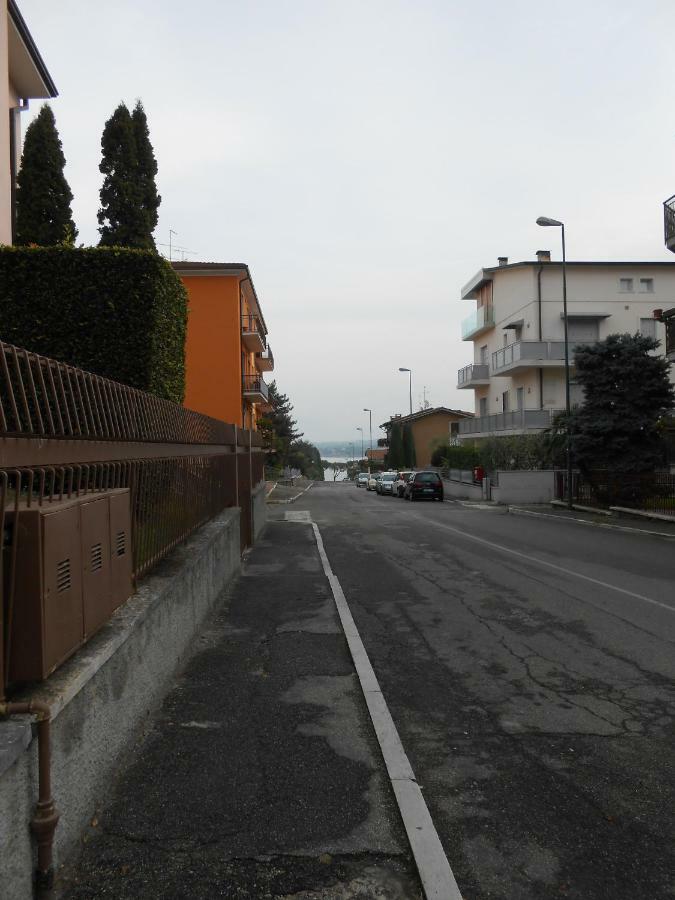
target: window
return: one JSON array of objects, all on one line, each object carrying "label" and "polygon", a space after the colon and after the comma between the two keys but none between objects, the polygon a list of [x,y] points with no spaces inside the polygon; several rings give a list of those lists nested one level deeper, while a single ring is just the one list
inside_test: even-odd
[{"label": "window", "polygon": [[482,417],[487,415],[487,398],[484,397],[479,399],[479,415]]},{"label": "window", "polygon": [[505,332],[503,334],[503,345],[504,347],[508,346],[508,334],[509,333]]},{"label": "window", "polygon": [[508,412],[510,408],[509,390],[502,392],[502,406],[503,412]]},{"label": "window", "polygon": [[484,365],[488,364],[488,345],[485,345],[480,348],[480,364]]},{"label": "window", "polygon": [[632,293],[634,289],[633,284],[633,278],[624,277],[619,279],[619,288],[620,292],[630,292]]},{"label": "window", "polygon": [[646,337],[650,337],[656,339],[656,320],[653,318],[640,318],[640,327],[639,329],[641,334]]},{"label": "window", "polygon": [[516,393],[516,403],[518,411],[524,408],[524,387],[518,387]]},{"label": "window", "polygon": [[457,422],[453,422],[451,423],[450,424],[450,432],[451,436],[453,436],[458,435],[459,431],[459,423]]},{"label": "window", "polygon": [[640,293],[654,293],[654,282],[653,278],[639,278],[639,289]]}]

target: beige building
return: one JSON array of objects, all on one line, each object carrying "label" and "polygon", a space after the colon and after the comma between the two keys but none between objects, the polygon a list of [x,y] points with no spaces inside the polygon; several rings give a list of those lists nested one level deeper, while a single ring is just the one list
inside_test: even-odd
[{"label": "beige building", "polygon": [[[497,266],[481,269],[461,291],[461,300],[474,301],[475,308],[462,324],[462,339],[473,343],[473,362],[458,371],[458,387],[475,391],[475,418],[460,423],[459,439],[481,438],[493,434],[520,434],[540,431],[549,426],[554,415],[565,408],[565,365],[561,262],[551,260],[549,251],[538,251],[537,260],[509,264],[507,258],[501,256]],[[581,387],[574,382],[574,345],[605,339],[609,334],[642,332],[659,340],[664,353],[665,325],[655,318],[655,311],[675,305],[675,262],[567,262],[568,332],[571,369],[571,404],[582,401]]]},{"label": "beige building", "polygon": [[14,0],[0,0],[0,244],[12,244],[14,213],[14,193],[17,173],[21,155],[20,112],[28,108],[29,99],[46,99],[58,96],[56,88]]},{"label": "beige building", "polygon": [[412,432],[417,468],[422,468],[430,465],[433,451],[439,446],[456,442],[462,422],[473,418],[472,413],[443,407],[437,407],[421,410],[410,415],[392,417],[388,422],[379,426],[387,431],[387,443],[390,443],[391,429],[394,424],[398,424],[402,427],[409,423]]}]

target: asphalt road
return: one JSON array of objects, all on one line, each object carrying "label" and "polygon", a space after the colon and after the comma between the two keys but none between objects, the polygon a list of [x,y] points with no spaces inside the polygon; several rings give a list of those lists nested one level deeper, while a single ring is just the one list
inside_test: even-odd
[{"label": "asphalt road", "polygon": [[319,526],[332,568],[340,581],[465,900],[547,898],[651,900],[675,897],[675,659],[675,542],[644,535],[598,530],[564,521],[529,518],[438,503],[414,504],[339,484],[316,485],[293,506],[308,511]]}]

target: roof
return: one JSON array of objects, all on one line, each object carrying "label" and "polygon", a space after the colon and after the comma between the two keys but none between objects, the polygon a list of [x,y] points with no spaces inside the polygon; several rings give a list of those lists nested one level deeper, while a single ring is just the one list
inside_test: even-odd
[{"label": "roof", "polygon": [[440,406],[421,410],[411,414],[398,416],[393,417],[378,427],[385,428],[393,422],[400,423],[410,423],[422,418],[441,413],[452,415],[462,418],[474,417],[474,413],[460,410],[452,409]]},{"label": "roof", "polygon": [[266,334],[267,328],[248,265],[244,263],[235,263],[171,261],[172,268],[180,275],[191,276],[210,276],[215,277],[232,276],[238,278],[240,285],[247,280],[250,284],[252,295]]},{"label": "roof", "polygon": [[7,4],[9,24],[8,35],[8,47],[9,67],[13,84],[19,96],[23,99],[52,98],[58,96],[58,91],[15,1],[9,0]]},{"label": "roof", "polygon": [[[481,268],[461,289],[460,299],[474,299],[477,291],[485,284],[492,281],[492,273],[499,271],[504,271],[512,269],[530,267],[562,267],[562,260],[548,261],[524,261]],[[566,260],[566,267],[612,267],[623,268],[650,267],[675,267],[675,261],[572,261]]]}]

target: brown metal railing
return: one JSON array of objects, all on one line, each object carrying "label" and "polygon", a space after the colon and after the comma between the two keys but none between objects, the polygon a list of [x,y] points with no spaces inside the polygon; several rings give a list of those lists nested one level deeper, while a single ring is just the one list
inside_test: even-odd
[{"label": "brown metal railing", "polygon": [[15,564],[22,530],[19,524],[23,511],[68,499],[128,487],[131,507],[131,537],[134,578],[142,576],[187,536],[227,507],[240,507],[242,546],[252,543],[252,491],[263,478],[264,456],[260,435],[197,413],[148,394],[0,342],[0,534],[4,535],[0,563],[0,700],[4,695],[12,656],[11,625],[17,594]]}]

